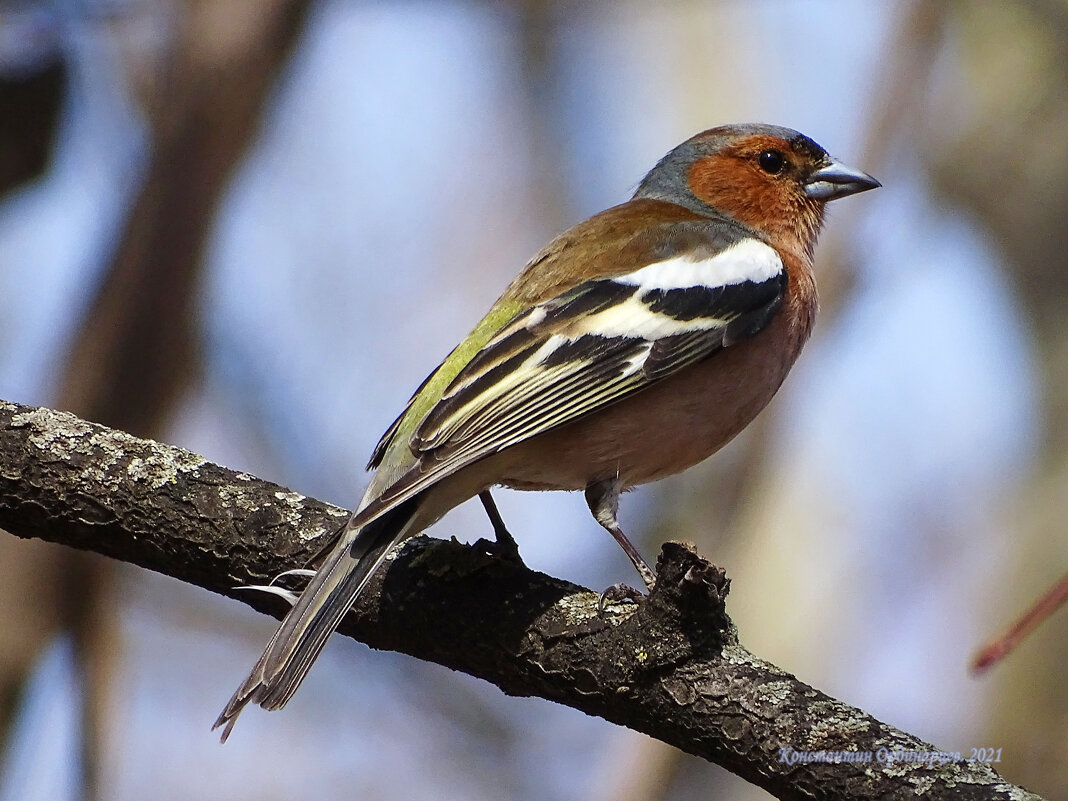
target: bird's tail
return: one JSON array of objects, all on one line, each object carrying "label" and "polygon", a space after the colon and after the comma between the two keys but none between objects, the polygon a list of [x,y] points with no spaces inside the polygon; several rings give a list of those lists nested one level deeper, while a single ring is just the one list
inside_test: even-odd
[{"label": "bird's tail", "polygon": [[212,727],[225,726],[220,739],[225,742],[240,712],[251,701],[270,711],[282,708],[297,690],[330,636],[393,546],[408,537],[418,509],[418,498],[414,498],[388,511],[361,527],[353,528],[350,522],[342,532],[340,538],[286,616],[248,677],[236,691]]}]

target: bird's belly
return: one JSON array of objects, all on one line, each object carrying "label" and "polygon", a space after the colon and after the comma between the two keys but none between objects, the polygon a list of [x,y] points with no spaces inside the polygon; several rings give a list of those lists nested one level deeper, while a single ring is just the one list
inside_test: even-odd
[{"label": "bird's belly", "polygon": [[600,412],[534,438],[494,457],[502,461],[499,484],[518,489],[544,490],[551,489],[572,490],[585,488],[591,481],[619,476],[627,487],[650,482],[682,471],[712,455],[746,427],[771,399],[786,376],[800,346],[769,353],[755,352],[783,344],[781,338],[758,336],[715,355]]}]

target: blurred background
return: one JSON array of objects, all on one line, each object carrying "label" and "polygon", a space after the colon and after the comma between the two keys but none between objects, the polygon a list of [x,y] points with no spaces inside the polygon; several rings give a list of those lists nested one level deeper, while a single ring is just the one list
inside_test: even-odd
[{"label": "blurred background", "polygon": [[[884,182],[884,189],[833,206],[816,260],[824,304],[816,335],[778,398],[752,429],[707,464],[624,498],[622,520],[652,558],[665,538],[692,540],[734,578],[728,607],[748,648],[829,693],[948,750],[1000,748],[1004,776],[1050,798],[1068,798],[1068,640],[1063,609],[986,677],[968,676],[969,656],[1063,574],[1068,556],[1068,1],[949,1],[495,2],[119,0],[0,1],[0,398],[68,409],[93,420],[196,450],[211,459],[351,508],[363,490],[368,452],[417,384],[470,328],[532,253],[565,226],[625,199],[660,155],[695,132],[724,122],[759,121],[793,126]],[[645,737],[541,700],[506,698],[489,684],[337,637],[284,713],[247,712],[225,748],[208,727],[275,627],[274,620],[175,581],[66,549],[0,535],[0,800],[165,799],[768,799],[764,791]],[[498,502],[530,566],[598,589],[637,576],[576,495],[498,492]],[[452,512],[433,532],[470,540],[490,533],[476,502]]]}]

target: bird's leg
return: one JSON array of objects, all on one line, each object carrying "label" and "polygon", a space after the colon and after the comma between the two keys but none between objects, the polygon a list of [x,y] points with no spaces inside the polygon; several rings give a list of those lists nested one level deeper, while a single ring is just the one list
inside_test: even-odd
[{"label": "bird's leg", "polygon": [[641,576],[647,588],[651,590],[656,582],[656,574],[621,529],[617,520],[618,501],[622,488],[622,483],[618,477],[590,483],[586,488],[585,498],[594,517],[613,537],[623,549]]},{"label": "bird's leg", "polygon": [[491,543],[482,538],[475,545],[497,556],[522,563],[517,543],[508,530],[488,489],[479,493],[479,498],[488,516],[494,531],[495,542]]}]

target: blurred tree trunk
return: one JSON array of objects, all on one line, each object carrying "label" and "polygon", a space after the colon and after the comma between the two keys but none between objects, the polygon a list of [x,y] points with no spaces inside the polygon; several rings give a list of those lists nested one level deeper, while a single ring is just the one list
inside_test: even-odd
[{"label": "blurred tree trunk", "polygon": [[56,54],[50,53],[42,55],[42,63],[14,74],[0,73],[0,109],[4,109],[4,123],[0,128],[0,197],[22,185],[41,177],[50,160],[61,103],[66,88],[67,74],[66,62]]},{"label": "blurred tree trunk", "polygon": [[[45,37],[38,40],[29,62],[10,66],[0,75],[0,107],[5,115],[0,126],[0,198],[41,177],[49,167],[67,81],[68,67],[56,39]],[[32,668],[45,632],[51,632],[57,627],[59,610],[55,604],[33,602],[37,599],[57,598],[61,572],[55,554],[60,550],[37,543],[16,544],[5,538],[0,543],[0,618],[6,622],[0,629],[0,754],[4,751],[12,714],[25,677]],[[7,26],[9,36],[29,36],[15,17],[16,7],[2,23]]]},{"label": "blurred tree trunk", "polygon": [[[1011,605],[991,611],[988,634],[994,635],[1061,576],[1068,563],[1068,326],[1068,135],[1068,3],[1052,0],[1017,5],[958,2],[951,3],[958,67],[930,104],[944,109],[951,128],[935,128],[919,152],[930,154],[930,168],[937,187],[951,202],[973,211],[1001,247],[1033,338],[1044,418],[1037,469],[1005,524],[1015,562],[1006,571],[1012,580]],[[991,673],[992,694],[1000,699],[991,730],[998,732],[997,744],[1021,760],[1011,771],[1026,784],[1043,790],[1051,797],[1068,798],[1068,686],[1063,668],[1068,661],[1064,608]]]},{"label": "blurred tree trunk", "polygon": [[[144,436],[159,436],[197,373],[196,299],[203,258],[220,197],[258,129],[265,103],[302,30],[311,4],[308,0],[273,0],[252,5],[192,0],[175,9],[172,44],[157,65],[127,65],[131,72],[120,79],[137,88],[149,125],[152,153],[146,177],[133,202],[114,255],[74,337],[56,405],[87,417]],[[33,622],[7,633],[17,640],[4,649],[20,656],[19,670],[29,669],[41,647],[60,629],[71,632],[83,680],[83,759],[84,797],[103,797],[98,768],[105,738],[109,683],[120,647],[111,598],[117,571],[112,562],[87,553],[3,539],[0,563],[23,577],[44,575],[48,580],[25,581],[17,595],[8,594],[18,584],[5,582],[5,606],[18,605],[5,619]],[[22,679],[11,673],[0,697],[12,700]]]}]

